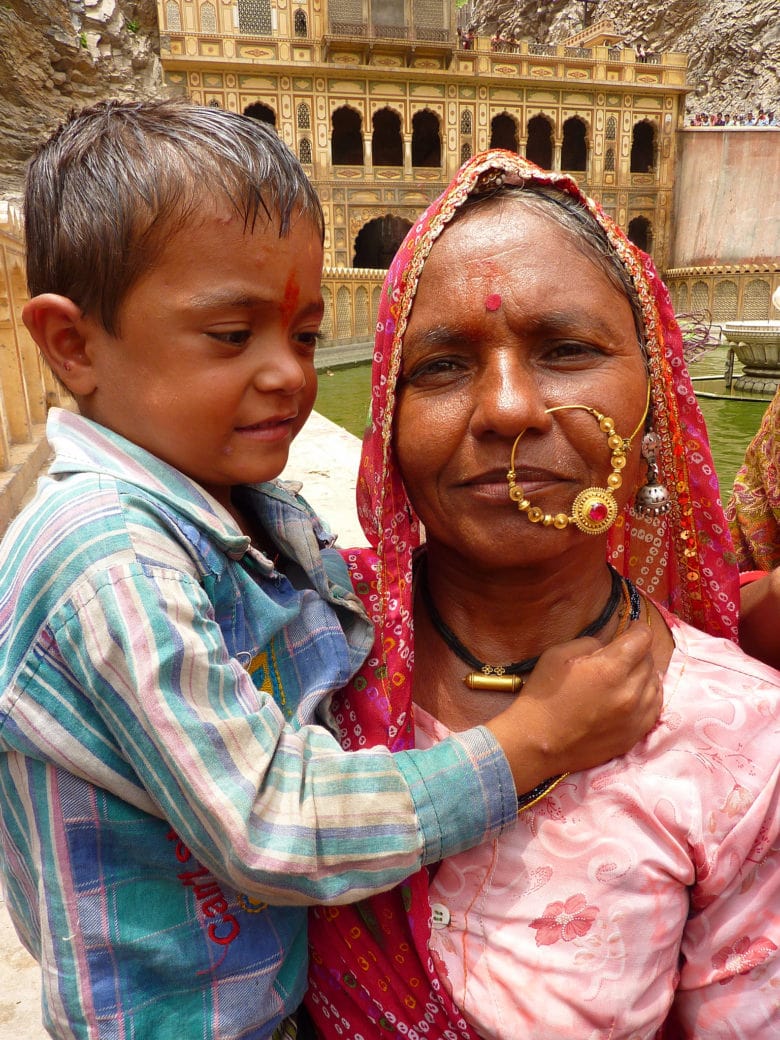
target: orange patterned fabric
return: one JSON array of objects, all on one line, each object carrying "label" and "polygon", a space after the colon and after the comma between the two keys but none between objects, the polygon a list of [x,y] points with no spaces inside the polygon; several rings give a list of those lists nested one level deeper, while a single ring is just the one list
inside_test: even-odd
[{"label": "orange patterned fabric", "polygon": [[[632,279],[642,305],[650,367],[653,422],[662,440],[658,455],[661,476],[673,495],[670,515],[651,520],[638,519],[626,507],[610,533],[608,560],[644,592],[705,632],[735,640],[739,589],[736,566],[703,420],[683,358],[682,339],[668,293],[651,262],[567,176],[541,170],[514,153],[492,150],[467,161],[448,188],[413,225],[387,273],[378,315],[369,424],[364,441],[357,494],[360,519],[372,549],[345,552],[354,583],[376,625],[375,650],[360,673],[332,705],[345,748],[353,750],[382,743],[395,750],[413,746],[411,679],[413,662],[412,555],[421,543],[420,524],[406,495],[395,460],[392,435],[402,344],[419,277],[431,247],[466,198],[487,180],[549,184],[568,192],[596,217]],[[314,909],[310,919],[311,969],[307,1006],[323,1036],[343,1035],[368,1039],[381,1036],[468,1038],[475,1036],[444,990],[427,944],[430,932],[427,871],[422,870],[399,889],[355,906]]]},{"label": "orange patterned fabric", "polygon": [[732,495],[726,510],[735,547],[740,571],[758,570],[769,571],[780,565],[780,390],[779,388],[763,417],[759,430],[747,449],[744,461],[735,478]]}]

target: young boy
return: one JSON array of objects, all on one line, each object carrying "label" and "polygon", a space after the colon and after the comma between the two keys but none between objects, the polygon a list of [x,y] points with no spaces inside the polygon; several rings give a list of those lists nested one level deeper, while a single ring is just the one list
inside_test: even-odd
[{"label": "young boy", "polygon": [[[142,1040],[254,1040],[285,1034],[304,990],[306,967],[306,903],[349,901],[397,883],[420,866],[494,836],[516,817],[515,795],[554,773],[589,765],[628,747],[654,720],[658,703],[641,630],[583,662],[561,657],[540,665],[522,702],[493,722],[422,752],[343,752],[326,728],[328,697],[357,670],[372,645],[372,632],[329,535],[291,488],[273,483],[314,403],[316,384],[313,357],[321,315],[322,215],[317,198],[297,162],[271,129],[251,119],[186,103],[105,103],[82,111],[57,130],[29,165],[26,200],[29,300],[23,317],[44,358],[75,398],[79,414],[54,410],[47,428],[55,459],[35,498],[11,528],[0,550],[0,838],[9,910],[24,944],[43,965],[44,1022],[54,1037]],[[593,687],[600,708],[571,699],[579,687]]]}]

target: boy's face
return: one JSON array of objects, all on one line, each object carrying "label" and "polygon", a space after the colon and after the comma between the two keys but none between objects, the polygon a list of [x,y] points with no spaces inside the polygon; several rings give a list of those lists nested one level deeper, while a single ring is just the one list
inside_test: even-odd
[{"label": "boy's face", "polygon": [[277,223],[258,223],[252,233],[233,212],[209,206],[170,238],[158,260],[130,290],[120,310],[117,335],[109,335],[98,322],[87,319],[94,389],[79,401],[81,413],[128,438],[194,479],[228,508],[231,486],[276,478],[285,465],[292,440],[310,414],[316,395],[314,351],[323,308],[320,284],[323,255],[318,234],[310,222],[300,217],[287,237],[279,238]]}]

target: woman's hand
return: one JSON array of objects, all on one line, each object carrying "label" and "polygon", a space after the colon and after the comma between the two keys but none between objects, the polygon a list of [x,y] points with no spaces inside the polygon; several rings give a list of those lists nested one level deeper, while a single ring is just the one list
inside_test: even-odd
[{"label": "woman's hand", "polygon": [[780,670],[780,640],[777,635],[780,628],[780,569],[775,569],[764,576],[743,586],[741,592],[739,635],[741,647],[746,653]]},{"label": "woman's hand", "polygon": [[527,791],[553,775],[590,768],[628,751],[656,724],[662,705],[662,685],[651,656],[652,634],[647,624],[636,624],[604,648],[594,638],[581,638],[545,650],[515,703],[487,724],[502,746],[510,764],[518,792]]}]

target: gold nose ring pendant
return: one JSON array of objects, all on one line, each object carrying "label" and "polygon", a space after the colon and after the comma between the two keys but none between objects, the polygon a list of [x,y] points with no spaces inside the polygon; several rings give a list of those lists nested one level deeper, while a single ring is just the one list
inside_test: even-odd
[{"label": "gold nose ring pendant", "polygon": [[516,481],[515,458],[517,446],[525,431],[521,431],[513,443],[507,477],[510,499],[516,503],[519,511],[526,514],[530,521],[562,530],[573,523],[584,534],[597,535],[605,533],[614,523],[618,513],[618,505],[613,492],[622,486],[622,474],[633,439],[642,427],[648,412],[650,400],[650,384],[648,381],[646,405],[639,423],[629,437],[624,438],[616,432],[614,420],[592,407],[578,404],[556,406],[545,410],[545,414],[566,410],[584,410],[595,418],[606,437],[611,454],[611,472],[606,481],[606,487],[591,486],[579,492],[573,503],[571,514],[562,512],[554,514],[547,513],[530,502],[521,485]]}]

